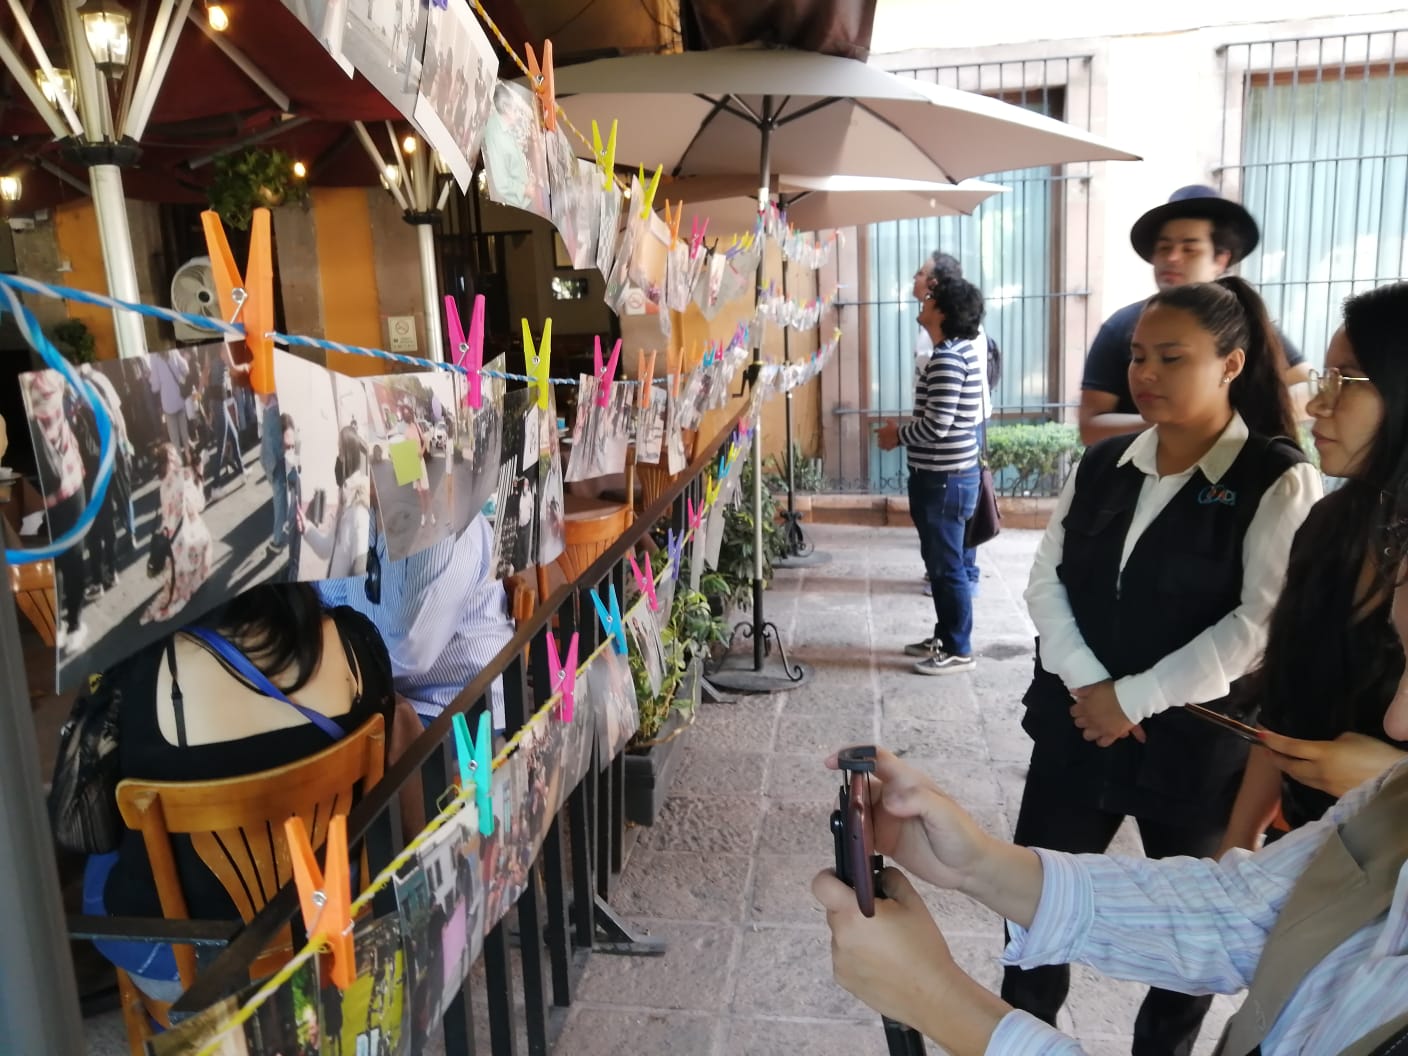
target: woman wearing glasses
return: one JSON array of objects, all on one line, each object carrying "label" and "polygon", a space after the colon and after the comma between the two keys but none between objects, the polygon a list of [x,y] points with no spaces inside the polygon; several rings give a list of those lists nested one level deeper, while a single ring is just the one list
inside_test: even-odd
[{"label": "woman wearing glasses", "polygon": [[[1037,553],[1025,599],[1039,636],[1036,674],[1024,698],[1024,727],[1035,742],[1015,832],[1017,844],[1076,853],[1103,853],[1126,817],[1134,817],[1149,858],[1211,855],[1219,845],[1248,751],[1246,743],[1191,715],[1182,705],[1198,702],[1225,712],[1231,685],[1252,667],[1263,647],[1267,621],[1281,587],[1292,536],[1322,491],[1319,476],[1292,440],[1296,429],[1281,372],[1283,355],[1258,295],[1240,279],[1163,290],[1148,301],[1134,331],[1128,372],[1132,396],[1151,429],[1091,446],[1067,483]],[[1188,1053],[1211,998],[1151,989],[1134,1024],[1134,1051],[1142,1055]],[[1002,993],[1009,1003],[1053,1024],[1068,989],[1069,968],[1056,965],[1030,969],[1007,968]]]},{"label": "woman wearing glasses", "polygon": [[1391,740],[1382,723],[1403,671],[1405,655],[1388,619],[1395,575],[1382,559],[1389,534],[1401,528],[1405,512],[1392,501],[1408,481],[1408,285],[1402,282],[1353,297],[1344,306],[1344,323],[1330,341],[1323,375],[1312,374],[1309,410],[1323,473],[1344,479],[1344,485],[1317,504],[1295,536],[1284,589],[1273,613],[1263,662],[1250,681],[1252,706],[1259,706],[1266,749],[1251,752],[1223,846],[1254,848],[1280,809],[1290,830],[1316,820],[1341,796],[1403,758],[1408,742]]}]

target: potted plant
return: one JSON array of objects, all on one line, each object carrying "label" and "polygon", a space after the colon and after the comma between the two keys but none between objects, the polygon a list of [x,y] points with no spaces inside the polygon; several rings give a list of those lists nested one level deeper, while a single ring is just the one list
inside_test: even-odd
[{"label": "potted plant", "polygon": [[238,153],[223,156],[215,161],[213,180],[208,190],[211,206],[229,226],[242,230],[248,229],[252,219],[253,209],[261,207],[274,208],[291,200],[306,202],[306,186],[295,173],[293,160],[281,150],[252,148]]},{"label": "potted plant", "polygon": [[55,324],[49,332],[56,349],[71,363],[76,366],[96,362],[96,340],[83,321],[71,318]]},{"label": "potted plant", "polygon": [[708,598],[701,592],[690,590],[682,573],[672,604],[669,618],[661,628],[662,650],[665,658],[664,677],[658,693],[653,692],[643,663],[638,654],[631,654],[630,663],[638,701],[640,727],[625,753],[625,811],[628,822],[651,826],[663,806],[678,759],[677,751],[681,735],[693,721],[700,698],[700,681],[703,662],[715,645],[726,640],[725,623],[712,612]]}]

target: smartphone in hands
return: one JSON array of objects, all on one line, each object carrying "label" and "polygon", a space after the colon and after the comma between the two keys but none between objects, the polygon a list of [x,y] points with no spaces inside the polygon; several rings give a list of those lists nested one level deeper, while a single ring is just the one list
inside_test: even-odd
[{"label": "smartphone in hands", "polygon": [[872,917],[879,886],[878,876],[882,868],[882,859],[875,854],[870,802],[869,776],[875,769],[875,750],[873,746],[858,746],[842,750],[839,759],[843,781],[839,795],[838,809],[832,813],[830,823],[834,841],[836,875],[855,890],[858,906],[865,917]]},{"label": "smartphone in hands", "polygon": [[1253,745],[1261,744],[1261,738],[1257,729],[1221,713],[1197,704],[1184,704],[1185,711]]}]

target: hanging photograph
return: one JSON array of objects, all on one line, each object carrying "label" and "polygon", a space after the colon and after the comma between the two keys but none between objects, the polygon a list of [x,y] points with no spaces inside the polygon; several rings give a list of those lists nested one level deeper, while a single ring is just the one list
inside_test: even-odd
[{"label": "hanging photograph", "polygon": [[387,551],[392,560],[399,560],[455,535],[456,487],[451,469],[451,432],[455,426],[454,406],[455,384],[447,372],[396,373],[362,380],[373,407],[371,473],[380,529],[386,536]]},{"label": "hanging photograph", "polygon": [[536,563],[537,476],[539,460],[539,414],[533,389],[520,389],[505,395],[504,404],[502,444],[497,486],[493,501],[495,578],[501,579]]},{"label": "hanging photograph", "polygon": [[609,279],[613,271],[619,249],[621,216],[623,207],[623,196],[614,179],[599,195],[596,230],[596,242],[597,246],[595,266],[604,279]]},{"label": "hanging photograph", "polygon": [[567,774],[566,743],[571,724],[562,721],[560,709],[556,706],[536,714],[525,730],[517,752],[523,754],[527,786],[525,815],[532,832],[527,844],[531,849],[529,861],[537,855],[558,812],[571,789],[566,786]]},{"label": "hanging photograph", "polygon": [[426,36],[428,7],[422,0],[345,0],[346,19],[342,42],[342,53],[376,90],[404,116],[413,119],[422,70],[421,66]]},{"label": "hanging photograph", "polygon": [[592,659],[585,673],[585,680],[592,699],[597,721],[598,770],[605,769],[640,727],[635,687],[627,657],[617,653],[609,641]]},{"label": "hanging photograph", "polygon": [[631,257],[627,273],[630,283],[641,290],[650,304],[660,306],[665,300],[665,287],[667,264],[671,240],[671,230],[658,212],[652,210],[642,222],[637,215],[633,220],[638,228],[634,236]]},{"label": "hanging photograph", "polygon": [[551,220],[567,251],[569,263],[576,257],[578,235],[576,219],[579,208],[580,182],[578,176],[578,161],[564,127],[560,123],[556,129],[544,131],[544,136],[549,182]]},{"label": "hanging photograph", "polygon": [[564,480],[570,483],[624,472],[635,410],[635,386],[629,382],[619,381],[612,383],[607,407],[598,406],[599,383],[593,374],[581,374],[579,383],[576,416],[572,432],[571,450]]},{"label": "hanging photograph", "polygon": [[415,858],[399,870],[394,882],[402,925],[407,966],[407,1031],[414,1037],[427,1037],[435,1030],[482,949],[483,888],[479,880],[479,837],[475,804],[469,800],[415,852]]},{"label": "hanging photograph", "polygon": [[355,71],[352,63],[342,51],[347,19],[347,0],[282,0],[283,4],[319,42],[347,76],[351,77]]},{"label": "hanging photograph", "polygon": [[[287,574],[287,518],[277,525],[279,492],[270,480],[282,483],[284,465],[276,398],[270,397],[274,435],[261,456],[252,412],[242,407],[229,385],[224,345],[216,344],[87,365],[81,371],[111,419],[115,458],[111,480],[87,535],[53,562],[56,606],[57,686],[68,689],[253,585]],[[46,512],[45,527],[52,541],[77,523],[90,498],[101,460],[96,418],[87,402],[54,370],[19,374]]]},{"label": "hanging photograph", "polygon": [[537,420],[539,447],[537,479],[540,483],[537,508],[536,549],[536,563],[546,567],[556,560],[565,550],[565,503],[561,453],[557,427],[555,394],[550,387],[547,409],[539,411]]},{"label": "hanging photograph", "polygon": [[414,113],[414,122],[447,165],[462,193],[468,193],[492,104],[499,62],[485,31],[466,0],[442,0],[429,6],[424,62]]},{"label": "hanging photograph", "polygon": [[323,1036],[321,1056],[399,1056],[406,1051],[404,1024],[405,998],[405,965],[398,914],[359,925],[354,936],[356,978],[344,993],[328,978],[322,979],[321,995]]},{"label": "hanging photograph", "polygon": [[526,871],[521,871],[522,843],[531,841],[531,831],[525,822],[526,774],[523,758],[516,751],[493,771],[494,833],[481,839],[481,871],[484,893],[483,929],[486,936],[493,931],[527,888],[528,878]]},{"label": "hanging photograph", "polygon": [[654,382],[652,386],[652,394],[649,404],[640,407],[636,428],[636,463],[658,464],[662,456],[665,438],[668,395],[665,385],[661,382]]},{"label": "hanging photograph", "polygon": [[561,800],[564,804],[590,770],[595,746],[597,706],[584,672],[580,670],[576,688],[572,722],[560,724],[564,727],[562,750]]},{"label": "hanging photograph", "polygon": [[482,149],[490,200],[523,210],[548,219],[552,218],[545,142],[535,95],[522,85],[500,81],[495,87],[493,108],[487,123]]},{"label": "hanging photograph", "polygon": [[149,1056],[195,1056],[212,1043],[218,1034],[220,1039],[211,1052],[211,1056],[248,1056],[248,1050],[242,1030],[238,1028],[225,1029],[240,1007],[239,997],[231,996],[220,1000],[198,1013],[173,1025],[171,1029],[153,1035],[146,1043],[146,1050]]},{"label": "hanging photograph", "polygon": [[665,658],[658,615],[643,598],[630,606],[624,617],[630,643],[634,654],[640,658],[653,697],[659,696],[665,675]]},{"label": "hanging photograph", "polygon": [[[668,472],[672,475],[682,472],[688,465],[688,460],[683,433],[686,410],[682,397],[673,393],[667,399],[667,409],[665,433],[666,460]],[[677,390],[680,379],[679,374],[671,377],[672,387]]]},{"label": "hanging photograph", "polygon": [[[279,1056],[320,1056],[324,1030],[322,1020],[317,958],[313,958],[299,967],[290,979],[260,1006],[242,1028],[247,1051],[252,1056],[275,1053]],[[255,983],[240,994],[236,1000],[245,1005],[264,984]]]},{"label": "hanging photograph", "polygon": [[485,375],[481,378],[481,407],[471,407],[465,398],[469,382],[462,375],[454,374],[454,427],[451,443],[455,501],[453,515],[456,532],[482,512],[497,488],[503,434],[505,381],[502,375],[505,368],[505,356],[499,356],[484,366]]},{"label": "hanging photograph", "polygon": [[602,172],[594,162],[586,159],[576,159],[576,209],[572,218],[574,233],[571,264],[574,269],[583,270],[594,267],[597,261],[600,218],[604,194],[602,190]]}]

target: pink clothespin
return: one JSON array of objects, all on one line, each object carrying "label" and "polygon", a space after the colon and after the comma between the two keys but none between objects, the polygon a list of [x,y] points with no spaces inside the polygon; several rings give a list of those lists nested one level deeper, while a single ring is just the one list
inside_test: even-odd
[{"label": "pink clothespin", "polygon": [[575,689],[578,661],[579,633],[573,632],[564,658],[560,655],[555,634],[549,631],[548,638],[548,656],[550,693],[561,693],[560,714],[562,722],[572,722],[575,700]]},{"label": "pink clothespin", "polygon": [[678,534],[671,527],[667,532],[667,550],[668,558],[672,566],[672,581],[679,582],[681,554],[684,541],[683,533]]},{"label": "pink clothespin", "polygon": [[700,507],[696,510],[693,502],[692,497],[687,497],[687,510],[688,522],[691,528],[696,530],[700,528],[705,510],[705,506],[701,503]]},{"label": "pink clothespin", "polygon": [[651,566],[650,557],[648,553],[644,554],[645,561],[645,570],[643,574],[633,554],[629,558],[629,563],[641,592],[648,600],[651,611],[659,611],[659,602],[656,591],[654,574]]},{"label": "pink clothespin", "polygon": [[455,299],[451,295],[444,298],[447,323],[454,352],[454,363],[466,371],[467,387],[465,395],[465,405],[478,409],[482,406],[482,377],[485,307],[484,297],[481,293],[474,298],[470,328],[467,341],[464,333]]},{"label": "pink clothespin", "polygon": [[609,407],[611,388],[617,368],[622,346],[622,340],[618,338],[604,367],[601,340],[598,334],[594,340],[594,372],[598,385],[598,391],[596,397],[596,405],[601,408]]},{"label": "pink clothespin", "polygon": [[709,222],[707,217],[701,222],[699,216],[692,217],[690,248],[689,256],[691,260],[696,258],[706,235]]}]

